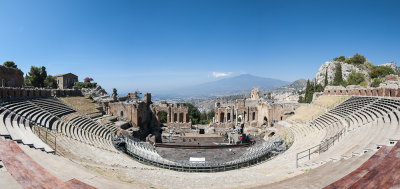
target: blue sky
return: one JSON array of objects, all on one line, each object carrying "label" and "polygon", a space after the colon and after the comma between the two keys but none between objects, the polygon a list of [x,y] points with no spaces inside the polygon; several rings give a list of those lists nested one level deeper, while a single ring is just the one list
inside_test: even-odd
[{"label": "blue sky", "polygon": [[354,1],[285,1],[227,0],[149,0],[131,1],[68,0],[30,1],[14,0],[6,1],[0,0],[0,61],[13,60],[24,72],[28,72],[31,65],[46,66],[49,74],[75,73],[82,79],[88,75],[109,91],[114,87],[123,92],[139,90],[148,92],[207,82],[244,73],[290,81],[300,78],[313,78],[320,65],[336,56],[342,55],[350,56],[356,53],[363,54],[376,65],[392,61],[400,62],[400,1],[370,1],[366,0]]}]

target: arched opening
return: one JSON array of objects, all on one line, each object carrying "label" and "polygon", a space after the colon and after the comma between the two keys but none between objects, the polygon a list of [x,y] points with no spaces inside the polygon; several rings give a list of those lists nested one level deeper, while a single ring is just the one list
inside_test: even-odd
[{"label": "arched opening", "polygon": [[175,122],[177,122],[177,113],[174,113],[173,120]]},{"label": "arched opening", "polygon": [[124,115],[123,111],[120,112],[120,117],[123,117]]},{"label": "arched opening", "polygon": [[220,122],[223,123],[224,121],[224,115],[225,117],[224,113],[221,113],[220,116]]},{"label": "arched opening", "polygon": [[231,114],[229,113],[227,113],[227,120],[230,121]]},{"label": "arched opening", "polygon": [[160,123],[167,123],[168,113],[166,111],[162,110],[163,111],[158,112],[158,119]]},{"label": "arched opening", "polygon": [[139,116],[137,125],[140,126],[142,125],[142,118],[140,117]]},{"label": "arched opening", "polygon": [[255,112],[253,112],[252,115],[252,120],[255,120]]},{"label": "arched opening", "polygon": [[283,120],[283,116],[281,116],[280,118],[281,122]]},{"label": "arched opening", "polygon": [[271,132],[268,136],[269,137],[271,137],[275,135],[275,132]]},{"label": "arched opening", "polygon": [[184,115],[185,114],[181,113],[179,115],[179,122],[183,122],[183,120],[184,116],[183,118]]}]

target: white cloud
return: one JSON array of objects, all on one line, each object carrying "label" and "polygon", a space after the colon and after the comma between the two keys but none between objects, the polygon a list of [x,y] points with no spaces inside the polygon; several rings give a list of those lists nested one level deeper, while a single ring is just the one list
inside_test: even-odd
[{"label": "white cloud", "polygon": [[229,76],[232,75],[232,72],[224,72],[226,73],[222,72],[214,72],[213,71],[212,76],[216,78]]}]

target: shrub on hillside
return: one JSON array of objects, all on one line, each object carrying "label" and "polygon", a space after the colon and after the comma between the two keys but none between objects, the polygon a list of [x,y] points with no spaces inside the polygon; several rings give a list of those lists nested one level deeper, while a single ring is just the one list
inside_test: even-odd
[{"label": "shrub on hillside", "polygon": [[379,87],[380,83],[381,83],[386,79],[382,78],[374,78],[371,83],[371,87]]},{"label": "shrub on hillside", "polygon": [[394,74],[394,70],[392,68],[385,66],[374,66],[371,71],[370,73],[370,77],[373,78],[380,78],[385,77],[385,76],[390,74]]},{"label": "shrub on hillside", "polygon": [[347,84],[350,85],[358,85],[366,80],[365,79],[365,78],[363,74],[362,73],[358,73],[353,70],[349,76],[348,77]]},{"label": "shrub on hillside", "polygon": [[364,81],[359,84],[359,85],[363,87],[367,87],[368,85],[369,84],[365,81]]},{"label": "shrub on hillside", "polygon": [[366,58],[364,56],[357,53],[351,57],[347,58],[345,61],[345,63],[357,65],[359,65],[363,64],[366,60]]},{"label": "shrub on hillside", "polygon": [[97,86],[97,83],[93,83],[81,82],[75,82],[74,85],[76,87],[79,89],[86,88],[93,88]]},{"label": "shrub on hillside", "polygon": [[343,62],[346,60],[345,56],[338,56],[340,57],[336,57],[332,60],[336,61]]}]

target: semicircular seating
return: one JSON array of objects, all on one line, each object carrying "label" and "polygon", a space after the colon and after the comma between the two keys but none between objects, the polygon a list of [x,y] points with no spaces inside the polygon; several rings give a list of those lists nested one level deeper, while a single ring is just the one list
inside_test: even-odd
[{"label": "semicircular seating", "polygon": [[9,136],[18,141],[25,140],[25,133],[13,127],[13,119],[16,123],[20,117],[28,123],[34,123],[55,132],[61,133],[78,141],[100,148],[113,151],[115,150],[111,141],[113,132],[114,133],[118,130],[114,127],[110,129],[110,126],[106,127],[80,114],[70,107],[55,98],[35,98],[31,99],[19,99],[3,102],[1,105],[2,110],[0,114],[5,127],[0,127],[0,135]]}]

